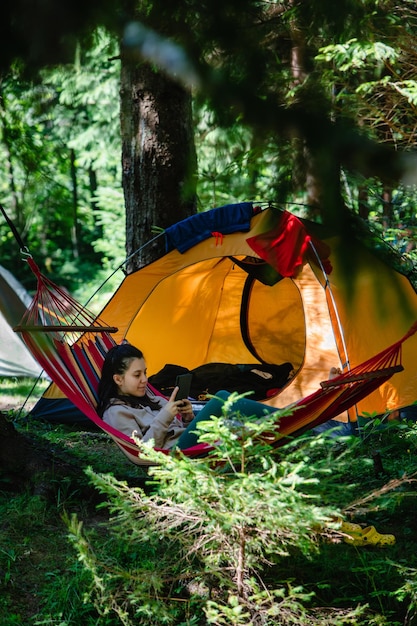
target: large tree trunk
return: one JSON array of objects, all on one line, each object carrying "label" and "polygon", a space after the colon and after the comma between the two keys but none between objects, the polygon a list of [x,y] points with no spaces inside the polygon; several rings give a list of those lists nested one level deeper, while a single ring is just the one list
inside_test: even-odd
[{"label": "large tree trunk", "polygon": [[[121,87],[121,116],[123,183],[126,208],[126,239],[127,257],[137,250],[154,237],[153,227],[164,228],[196,212],[196,156],[194,143],[192,119],[191,94],[164,74],[158,72],[146,63],[134,63],[122,56]],[[156,257],[164,250],[163,237],[147,246],[132,258],[127,268],[128,272],[142,266]]]}]

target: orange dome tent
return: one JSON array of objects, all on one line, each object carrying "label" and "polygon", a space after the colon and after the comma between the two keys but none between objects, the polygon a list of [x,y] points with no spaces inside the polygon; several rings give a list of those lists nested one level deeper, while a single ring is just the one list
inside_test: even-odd
[{"label": "orange dome tent", "polygon": [[[273,406],[285,406],[313,393],[327,377],[331,366],[338,366],[345,373],[401,339],[417,318],[417,296],[408,279],[357,241],[352,242],[351,256],[356,261],[354,279],[339,262],[339,239],[322,236],[320,226],[301,220],[273,206],[262,210],[250,203],[221,207],[189,218],[166,230],[167,252],[162,257],[126,277],[100,314],[100,318],[118,329],[113,336],[116,341],[125,339],[140,347],[146,354],[149,373],[156,373],[169,362],[190,369],[206,363],[293,363],[295,375],[287,386],[264,401]],[[403,371],[395,374],[370,394],[360,400],[350,412],[350,419],[365,413],[383,413],[409,405],[417,399],[417,375],[414,363],[417,339],[411,336],[402,347]],[[53,384],[39,404],[53,403],[57,412],[61,395]],[[345,412],[337,418],[347,420]]]}]

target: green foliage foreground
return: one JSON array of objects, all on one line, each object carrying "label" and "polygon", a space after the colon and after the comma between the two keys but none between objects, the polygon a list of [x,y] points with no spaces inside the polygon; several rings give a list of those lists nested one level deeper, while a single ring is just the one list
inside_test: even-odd
[{"label": "green foliage foreground", "polygon": [[[148,471],[152,480],[145,489],[133,488],[109,474],[99,474],[88,468],[87,473],[96,488],[104,495],[110,515],[105,541],[93,541],[75,516],[65,518],[79,558],[91,580],[88,601],[94,603],[102,624],[145,625],[175,625],[370,624],[401,624],[396,619],[413,593],[413,570],[394,564],[396,548],[358,548],[344,543],[334,518],[349,511],[359,518],[364,515],[379,527],[387,522],[387,515],[413,496],[413,479],[402,462],[399,476],[386,485],[372,477],[372,461],[364,455],[365,447],[358,437],[336,438],[326,435],[304,437],[275,451],[259,439],[260,433],[270,431],[273,422],[268,417],[262,424],[252,421],[241,424],[238,415],[205,423],[202,438],[217,445],[209,457],[191,460],[179,455],[163,456],[144,445],[143,456],[157,464]],[[401,442],[409,454],[415,432],[411,426]],[[368,473],[366,488],[359,483]],[[383,441],[390,440],[388,430]],[[407,565],[415,565],[412,556]],[[413,613],[413,600],[408,610]]]}]

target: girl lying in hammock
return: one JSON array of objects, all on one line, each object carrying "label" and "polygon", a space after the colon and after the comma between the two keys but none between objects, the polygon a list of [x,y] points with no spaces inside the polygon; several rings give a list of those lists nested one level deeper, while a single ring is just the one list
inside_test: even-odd
[{"label": "girl lying in hammock", "polygon": [[[220,391],[194,416],[191,403],[188,399],[176,400],[177,388],[176,386],[169,399],[153,394],[147,386],[147,368],[143,353],[133,345],[126,343],[115,346],[108,351],[104,362],[98,392],[99,397],[97,411],[104,421],[121,432],[131,437],[134,432],[144,441],[153,439],[156,448],[169,449],[175,446],[181,449],[186,449],[198,444],[198,433],[195,432],[197,423],[208,420],[213,416],[221,416],[224,402],[231,394],[226,391]],[[260,418],[277,410],[259,402],[245,398],[238,398],[232,408],[242,416],[256,416]]]}]

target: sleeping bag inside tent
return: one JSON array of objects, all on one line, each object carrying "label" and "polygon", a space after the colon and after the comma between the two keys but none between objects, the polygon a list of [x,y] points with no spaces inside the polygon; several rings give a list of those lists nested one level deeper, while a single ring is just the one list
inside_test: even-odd
[{"label": "sleeping bag inside tent", "polygon": [[[340,255],[341,243],[338,238],[328,236],[319,225],[297,218],[290,213],[273,207],[262,209],[249,203],[221,207],[190,217],[167,229],[164,234],[167,250],[159,259],[125,277],[119,287],[99,315],[108,325],[117,327],[116,341],[126,340],[139,347],[145,354],[149,375],[157,375],[168,366],[191,370],[210,364],[255,366],[291,364],[294,375],[288,381],[265,389],[265,403],[278,407],[286,406],[314,392],[327,377],[332,366],[340,367],[345,372],[402,338],[417,319],[417,296],[409,280],[358,241],[353,241],[347,258]],[[398,373],[358,404],[350,419],[365,413],[379,414],[412,404],[417,398],[417,375],[415,366],[416,336],[405,341],[402,350],[403,372]],[[52,405],[56,421],[64,421],[68,405],[53,384],[33,410],[33,415],[53,421],[53,416],[46,414],[48,405]],[[227,379],[223,379],[222,388],[227,388]]]}]

